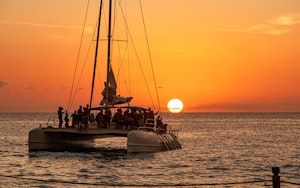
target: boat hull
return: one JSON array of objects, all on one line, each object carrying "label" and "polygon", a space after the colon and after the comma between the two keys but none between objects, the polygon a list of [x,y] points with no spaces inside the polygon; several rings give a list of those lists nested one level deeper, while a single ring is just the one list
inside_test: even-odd
[{"label": "boat hull", "polygon": [[54,128],[51,127],[47,128],[37,128],[30,131],[29,134],[28,143],[29,147],[29,151],[44,151],[42,150],[51,151],[78,151],[86,149],[91,149],[86,147],[92,143],[93,143],[94,139],[102,138],[115,137],[126,137],[129,131],[124,130],[112,129],[88,129],[85,131],[80,131],[75,128]]},{"label": "boat hull", "polygon": [[127,136],[127,152],[132,152],[130,153],[139,152],[155,152],[160,151],[171,150],[180,149],[181,145],[178,140],[176,136],[171,134],[165,133],[160,133],[152,131],[136,130],[132,130],[134,131],[129,132]]},{"label": "boat hull", "polygon": [[159,133],[154,131],[136,130],[105,129],[88,129],[85,131],[80,131],[75,128],[55,128],[50,127],[46,128],[37,128],[30,131],[28,141],[29,151],[83,151],[91,149],[90,144],[96,139],[112,137],[127,137],[127,152],[153,152],[169,150],[180,149],[181,146],[176,136],[172,134],[164,133]]},{"label": "boat hull", "polygon": [[80,138],[79,135],[74,135],[70,132],[64,131],[55,131],[51,132],[45,131],[46,130],[41,128],[37,128],[30,131],[29,134],[28,145],[29,143],[29,151],[44,151],[42,150],[49,151],[72,151],[81,150],[83,146],[87,143],[89,143],[93,142],[93,138],[91,137],[84,136]]}]

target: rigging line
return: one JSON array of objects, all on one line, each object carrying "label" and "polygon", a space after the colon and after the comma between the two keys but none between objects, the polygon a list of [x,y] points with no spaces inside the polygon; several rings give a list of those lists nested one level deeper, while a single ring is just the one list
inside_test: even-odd
[{"label": "rigging line", "polygon": [[[128,38],[128,34],[129,33],[125,32],[125,40],[120,40],[120,39],[117,41],[125,41],[126,43],[126,48],[125,46],[123,54],[122,54],[119,46],[120,61],[121,61],[119,66],[118,69],[117,79],[121,77],[120,75],[121,69],[123,70],[122,73],[123,73],[124,83],[127,93],[131,96],[131,91],[130,86],[131,82],[130,78],[129,53]],[[125,58],[127,57],[127,61],[128,79],[129,83],[126,82],[126,79],[124,66]],[[127,22],[127,2],[126,0],[124,2],[124,6],[126,16],[125,14],[124,16],[124,22]],[[122,7],[122,5],[120,5],[120,0],[119,2],[119,6]],[[119,87],[119,91],[120,93],[120,89]],[[118,44],[120,44],[119,42]],[[127,56],[126,55],[127,53]]]},{"label": "rigging line", "polygon": [[87,17],[89,6],[90,0],[88,0],[85,14],[84,22],[82,30],[81,38],[79,47],[78,52],[76,63],[75,69],[73,77],[72,85],[71,87],[69,99],[68,103],[67,110],[70,108],[72,99],[70,98],[72,98],[72,94],[74,89],[74,84],[77,70],[80,54],[83,40],[85,28]]},{"label": "rigging line", "polygon": [[[130,85],[128,88],[128,85],[126,81],[125,72],[124,66],[123,65],[125,61],[126,54],[127,52],[127,64],[129,61],[128,57],[129,59],[128,51],[129,53],[128,46],[128,34],[129,33],[125,32],[126,38],[125,40],[117,39],[119,40],[112,40],[115,41],[119,41],[118,44],[120,62],[118,67],[117,78],[118,82],[120,79],[118,78],[122,77],[120,75],[121,70],[123,70],[122,73],[123,73],[124,83],[126,89],[129,95],[130,96],[131,96]],[[121,51],[120,42],[124,42],[122,41],[126,42],[126,48],[125,46],[124,51],[122,54]],[[127,18],[127,1],[125,0],[124,2],[125,12],[126,14],[124,20],[126,20],[122,23],[126,22]],[[128,67],[129,81],[129,85],[130,83],[130,70]],[[119,0],[119,7],[123,7],[122,6]],[[121,93],[121,89],[119,86],[119,93]]]},{"label": "rigging line", "polygon": [[[88,52],[87,50],[87,54],[85,58],[83,66],[81,70],[81,71],[76,87],[75,91],[73,95],[71,104],[73,104],[73,102],[75,98],[80,82],[81,78],[83,74],[86,63],[91,49],[92,45],[94,41],[93,38],[90,42]],[[98,18],[97,21],[95,25],[94,34],[93,32],[93,37],[95,37],[96,29],[98,25]],[[104,10],[103,15],[105,18],[105,12]],[[102,40],[106,40],[108,39],[104,39]],[[103,20],[106,21],[106,19]],[[105,26],[107,25],[106,23]],[[99,41],[101,41],[100,39]],[[100,81],[101,83],[101,80]]]},{"label": "rigging line", "polygon": [[[83,74],[84,69],[86,64],[89,53],[91,49],[93,43],[93,39],[90,41],[88,52],[87,50],[87,55],[86,55],[83,66],[81,70],[81,72],[79,76],[78,82],[77,83],[76,88],[74,92],[74,94],[72,98],[71,104],[73,104],[73,102],[75,98],[79,85],[81,78]],[[95,28],[94,30],[93,36],[94,38],[96,30]],[[95,27],[96,28],[97,27],[97,23]]]},{"label": "rigging line", "polygon": [[[118,47],[119,61],[116,77],[117,77],[117,81],[120,82],[121,73],[122,73],[127,93],[128,91],[129,96],[131,96],[130,88],[129,88],[127,83],[126,80],[125,70],[124,65],[126,60],[124,59],[127,57],[127,62],[129,66],[129,62],[128,47],[128,40],[117,40],[120,41],[126,41],[126,46],[123,53],[121,51],[120,42],[118,43],[119,45]],[[130,82],[130,69],[128,67],[129,80],[129,84]],[[121,93],[121,87],[119,87],[119,93]],[[127,38],[129,37],[127,36],[126,36]],[[126,55],[127,53],[127,56]]]},{"label": "rigging line", "polygon": [[150,49],[150,47],[147,33],[145,21],[143,11],[141,0],[139,0],[141,13],[143,22],[144,29],[147,45],[148,49],[148,53],[151,66],[152,72],[153,81],[154,81],[156,95],[158,103],[159,111],[161,111],[160,102],[158,94],[157,85],[155,77],[153,64],[152,57]]},{"label": "rigging line", "polygon": [[[132,81],[131,83],[131,69],[129,61],[130,63],[130,56],[129,47],[129,43],[127,42],[127,60],[128,76],[128,82],[129,80],[128,87],[126,84],[127,88],[128,92],[129,90],[129,96],[131,96],[132,89],[130,88],[132,88],[131,85]],[[125,5],[126,17],[126,23],[127,21],[127,1],[125,1]],[[126,32],[125,31],[126,35],[126,39],[128,40],[128,33]]]},{"label": "rigging line", "polygon": [[[115,36],[116,30],[116,19],[118,14],[118,10],[119,10],[117,5],[116,0],[115,0],[113,4],[114,5],[113,8],[115,10],[111,11],[113,12],[112,18],[113,22],[112,20],[111,31],[110,42],[118,41],[119,40],[114,40],[113,37]],[[112,58],[113,60],[114,49],[114,45],[110,45],[110,63],[109,63],[112,70],[113,68],[113,67],[111,63],[113,61]]]},{"label": "rigging line", "polygon": [[[129,33],[125,32],[127,42],[126,44],[127,60],[128,77],[128,82],[129,82],[127,85],[126,81],[125,81],[125,85],[127,89],[127,91],[130,97],[131,95],[131,72],[130,65],[129,61],[130,63],[129,52],[129,47],[128,38],[128,34]],[[125,20],[124,23],[127,23],[128,18],[127,13],[128,13],[127,8],[127,0],[124,1],[124,6],[126,15],[123,16],[125,16]],[[126,80],[127,79],[123,79],[125,80]],[[125,74],[124,77],[125,78]]]},{"label": "rigging line", "polygon": [[[143,78],[147,89],[148,94],[149,94],[153,107],[154,105],[153,99],[149,88],[149,87],[148,83],[146,79],[145,74],[141,65],[141,61],[140,60],[135,46],[133,40],[131,33],[130,33],[128,25],[126,21],[125,21],[125,25],[128,32],[129,37],[131,42],[133,46],[133,49],[135,53],[138,63],[139,67],[140,67]],[[125,20],[124,15],[123,9],[121,7],[122,16],[123,14],[123,19]]]},{"label": "rigging line", "polygon": [[[123,71],[121,72],[124,72],[123,65],[124,60],[126,51],[128,50],[125,48],[123,54],[122,54],[120,45],[118,47],[119,51],[118,51],[120,64],[119,62],[117,72],[116,78],[117,76],[117,81],[119,81],[120,76],[121,78],[120,73],[122,69]],[[120,89],[119,87],[119,91],[120,93]]]},{"label": "rigging line", "polygon": [[[118,68],[117,77],[118,82],[121,75],[121,70],[123,70],[122,72],[123,74],[124,82],[123,82],[129,95],[130,96],[131,96],[130,83],[130,72],[129,63],[128,64],[128,68],[129,80],[129,84],[127,84],[126,79],[125,70],[124,72],[125,68],[124,70],[124,65],[123,65],[125,60],[124,60],[126,56],[126,52],[127,54],[127,62],[129,62],[128,52],[128,44],[124,50],[123,54],[122,55],[120,51],[119,50],[120,58],[120,64]],[[119,93],[121,91],[120,87],[119,89]]]},{"label": "rigging line", "polygon": [[[115,34],[117,31],[116,26],[117,28],[117,20],[120,8],[122,5],[120,4],[120,0],[118,5],[117,6],[117,1],[115,0],[114,3],[115,7],[114,5],[114,9],[113,13],[115,14],[113,16],[114,20],[113,18],[112,33],[112,37],[111,41],[123,41],[119,39],[113,39],[113,36],[115,36]],[[113,45],[112,48],[114,47]]]}]

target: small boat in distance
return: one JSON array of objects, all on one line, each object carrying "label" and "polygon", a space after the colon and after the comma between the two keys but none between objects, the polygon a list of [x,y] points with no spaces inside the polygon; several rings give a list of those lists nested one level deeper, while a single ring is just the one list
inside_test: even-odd
[{"label": "small boat in distance", "polygon": [[[92,104],[94,89],[95,76],[97,64],[97,56],[98,52],[102,5],[102,0],[100,1],[100,9],[97,32],[96,49],[94,60],[94,68],[92,80],[92,85],[90,102],[85,109],[85,113],[81,114],[76,123],[69,127],[62,127],[55,123],[55,118],[49,118],[47,124],[34,129],[29,132],[29,140],[28,138],[29,151],[37,151],[41,150],[54,151],[70,151],[87,142],[92,142],[96,139],[103,139],[111,137],[127,137],[127,152],[154,152],[168,150],[180,149],[181,145],[178,139],[178,130],[170,130],[169,126],[163,122],[160,113],[154,113],[149,107],[145,108],[143,107],[129,105],[133,98],[132,96],[125,97],[117,94],[117,84],[111,63],[112,24],[112,0],[109,1],[108,10],[108,15],[107,56],[107,60],[106,79],[102,93],[102,99],[99,106],[93,107]],[[96,116],[91,116],[95,112]]]}]

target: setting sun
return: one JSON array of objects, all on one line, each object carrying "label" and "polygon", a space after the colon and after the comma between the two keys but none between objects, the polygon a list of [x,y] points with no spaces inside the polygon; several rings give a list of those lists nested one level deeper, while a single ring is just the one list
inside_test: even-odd
[{"label": "setting sun", "polygon": [[183,108],[183,104],[181,100],[177,99],[172,99],[168,102],[167,106],[168,110],[172,113],[177,113],[181,112]]}]

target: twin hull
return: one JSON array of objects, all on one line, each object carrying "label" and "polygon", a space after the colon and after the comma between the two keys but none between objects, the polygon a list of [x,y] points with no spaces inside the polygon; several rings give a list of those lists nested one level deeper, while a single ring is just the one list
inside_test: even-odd
[{"label": "twin hull", "polygon": [[112,137],[127,137],[127,152],[152,152],[168,150],[180,149],[181,146],[176,136],[172,134],[162,133],[158,133],[153,131],[135,130],[104,129],[89,129],[86,131],[79,131],[73,128],[50,128],[37,128],[30,131],[28,140],[29,144],[29,151],[38,151],[42,150],[53,151],[72,151],[81,150],[83,146],[86,146],[86,143],[92,143],[96,139]]}]

